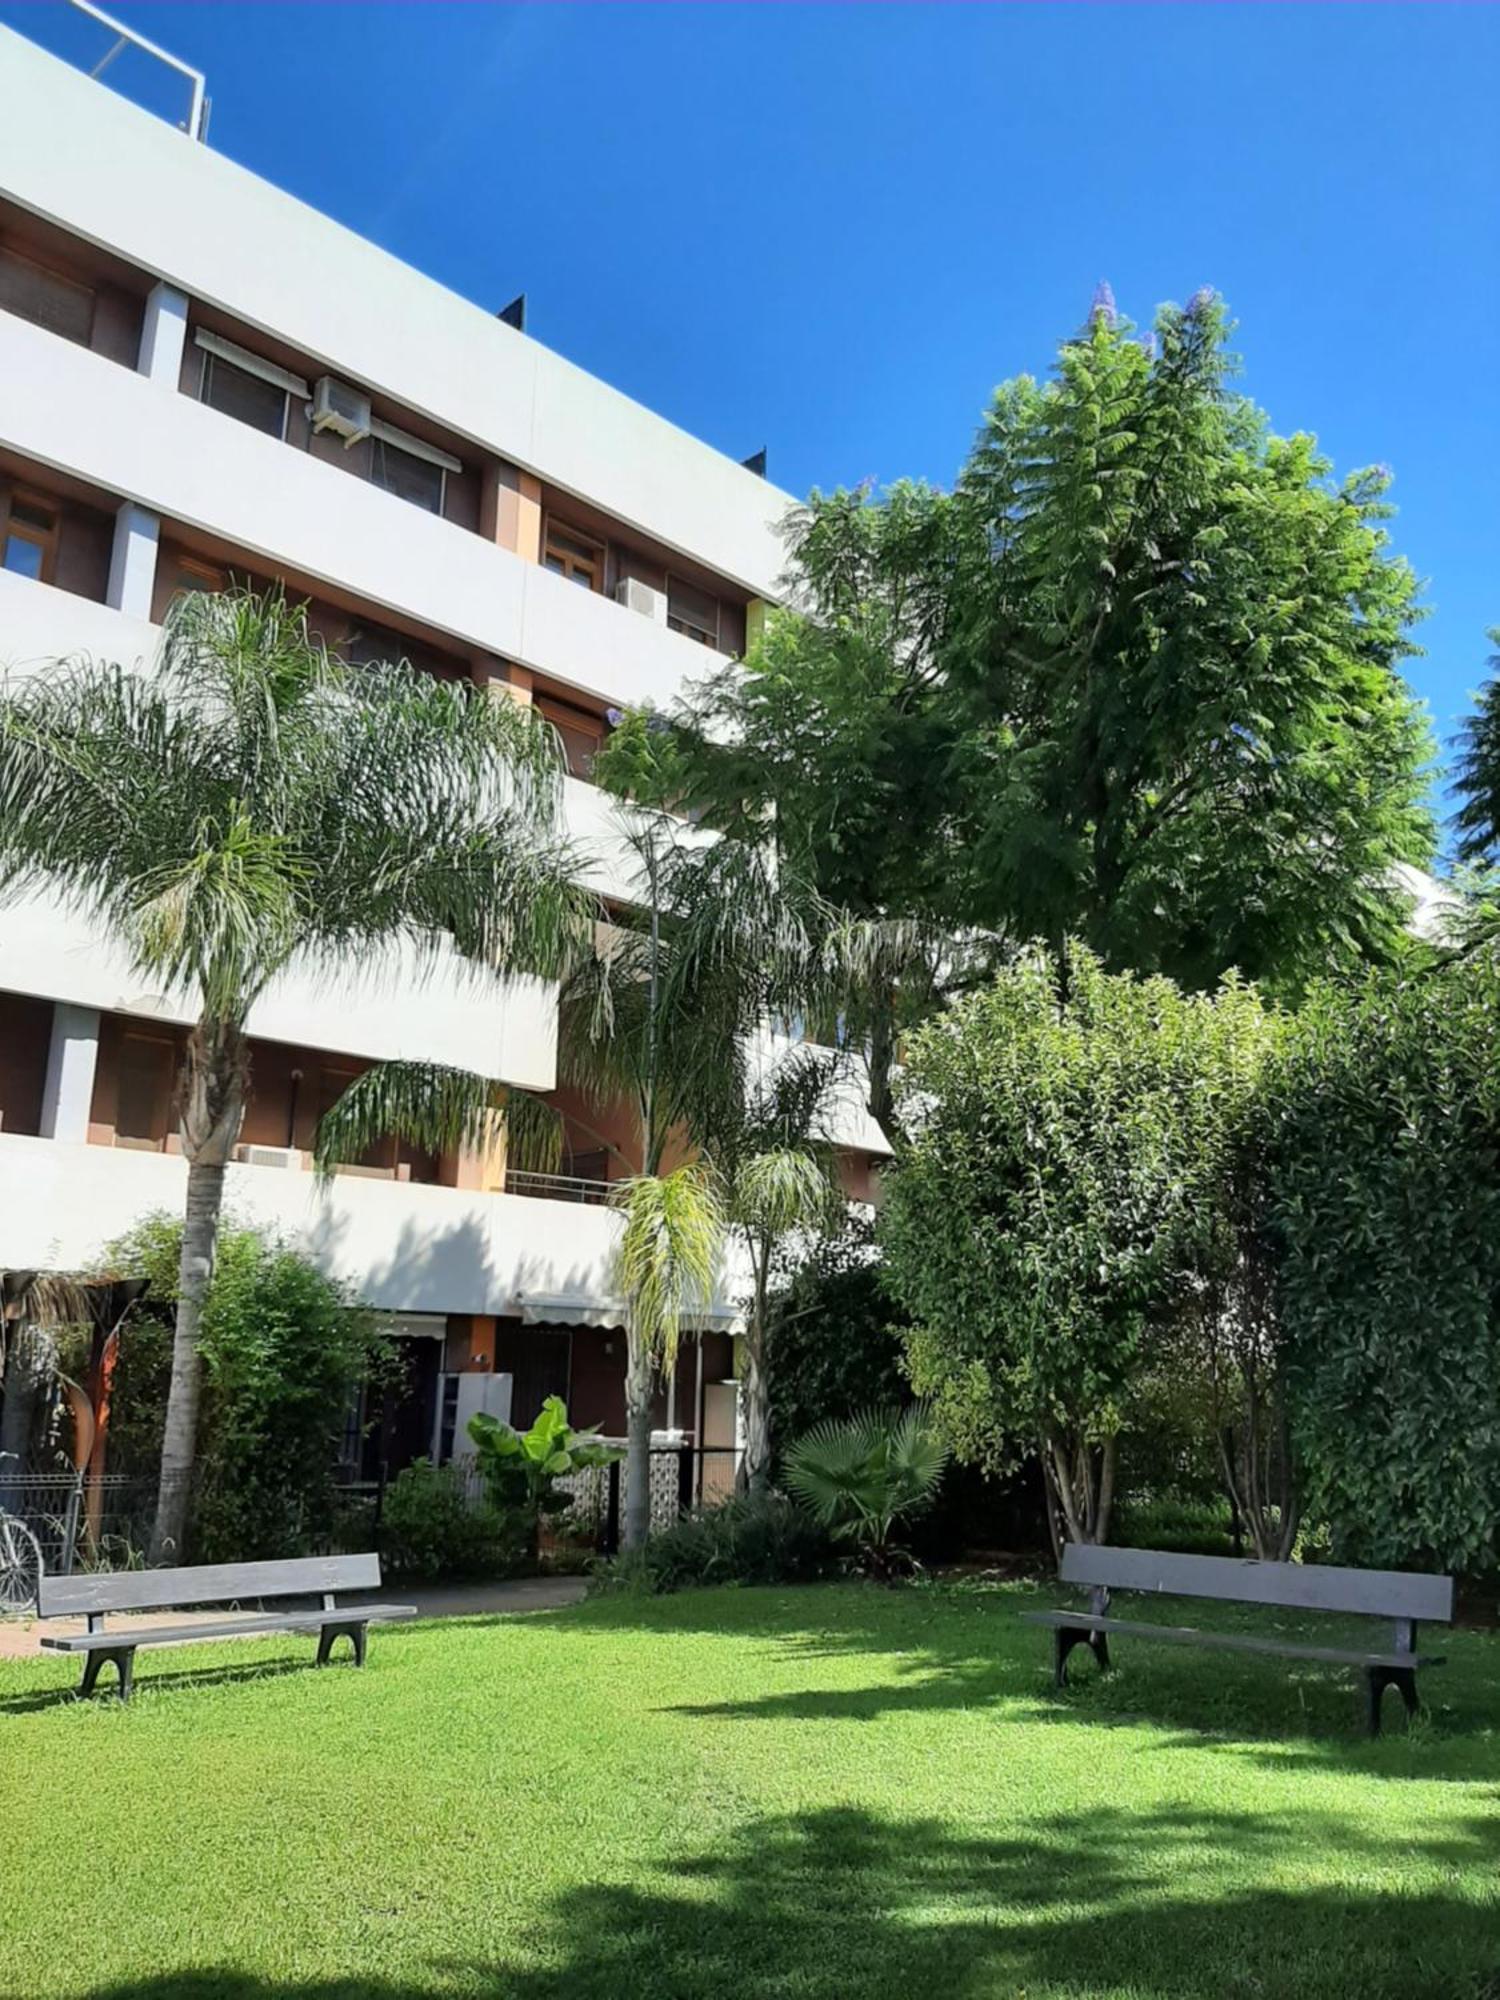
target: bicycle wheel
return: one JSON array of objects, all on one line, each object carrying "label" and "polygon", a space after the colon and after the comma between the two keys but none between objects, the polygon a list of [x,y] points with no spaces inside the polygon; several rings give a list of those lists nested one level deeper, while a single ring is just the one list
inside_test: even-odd
[{"label": "bicycle wheel", "polygon": [[39,1601],[39,1587],[43,1572],[43,1558],[39,1543],[27,1527],[14,1516],[0,1513],[0,1615],[18,1615],[34,1610]]}]

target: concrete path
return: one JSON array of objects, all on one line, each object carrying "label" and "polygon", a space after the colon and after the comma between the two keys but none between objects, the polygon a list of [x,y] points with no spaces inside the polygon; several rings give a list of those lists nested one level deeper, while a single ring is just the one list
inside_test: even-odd
[{"label": "concrete path", "polygon": [[[415,1604],[422,1618],[488,1618],[559,1609],[580,1601],[586,1590],[586,1579],[575,1577],[534,1577],[480,1583],[406,1587],[393,1584],[381,1594],[384,1601]],[[80,1618],[45,1621],[0,1619],[0,1659],[28,1658],[41,1654],[40,1638],[44,1632],[59,1636],[84,1630],[84,1620]],[[111,1615],[108,1628],[126,1634],[132,1624],[180,1628],[184,1642],[192,1637],[194,1626],[223,1617],[220,1611],[203,1612],[163,1612]],[[360,1598],[350,1600],[350,1609],[356,1608]]]}]

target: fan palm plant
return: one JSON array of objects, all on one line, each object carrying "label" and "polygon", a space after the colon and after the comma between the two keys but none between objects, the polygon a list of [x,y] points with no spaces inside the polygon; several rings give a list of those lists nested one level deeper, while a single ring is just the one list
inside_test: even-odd
[{"label": "fan palm plant", "polygon": [[839,1539],[852,1545],[861,1566],[870,1574],[887,1580],[910,1562],[894,1540],[895,1527],[930,1504],[949,1455],[921,1405],[898,1412],[877,1409],[816,1425],[790,1448],[786,1456],[786,1482],[794,1497]]},{"label": "fan palm plant", "polygon": [[334,971],[388,960],[429,972],[449,949],[492,973],[556,974],[583,915],[554,827],[560,775],[554,737],[521,706],[422,675],[404,662],[361,672],[330,656],[309,631],[305,611],[280,594],[239,591],[182,597],[170,615],[153,672],[81,661],[8,685],[0,695],[0,893],[49,891],[123,945],[136,972],[189,999],[196,1010],[181,1079],[181,1141],[189,1164],[180,1284],[152,1559],[182,1554],[194,1455],[199,1387],[198,1327],[215,1251],[226,1169],[241,1128],[249,1067],[247,1017],[271,983],[290,968]]}]

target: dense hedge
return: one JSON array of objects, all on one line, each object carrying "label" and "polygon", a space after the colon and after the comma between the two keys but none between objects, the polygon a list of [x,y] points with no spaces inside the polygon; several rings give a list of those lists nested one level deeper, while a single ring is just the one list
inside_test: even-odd
[{"label": "dense hedge", "polygon": [[1265,1080],[1272,1216],[1279,1241],[1280,1308],[1289,1359],[1292,1412],[1309,1512],[1327,1520],[1337,1556],[1374,1565],[1429,1563],[1470,1572],[1494,1565],[1500,1516],[1500,977],[1489,962],[1478,961],[1424,977],[1376,978],[1354,992],[1316,992],[1295,1019]]}]

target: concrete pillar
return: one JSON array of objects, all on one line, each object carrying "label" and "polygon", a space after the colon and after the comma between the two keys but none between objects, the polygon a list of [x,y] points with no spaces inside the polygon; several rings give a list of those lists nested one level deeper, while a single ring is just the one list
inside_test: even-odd
[{"label": "concrete pillar", "polygon": [[503,462],[486,468],[481,493],[481,532],[501,546],[519,554],[525,561],[540,562],[541,554],[542,492],[540,479]]},{"label": "concrete pillar", "polygon": [[59,1002],[55,1004],[39,1129],[43,1137],[83,1144],[87,1139],[98,1052],[100,1017],[98,1010]]},{"label": "concrete pillar", "polygon": [[179,387],[187,324],[188,300],[186,295],[163,281],[153,288],[146,301],[137,364],[138,372],[175,391]]},{"label": "concrete pillar", "polygon": [[133,501],[124,501],[117,512],[105,602],[135,618],[150,621],[158,551],[159,517]]}]

